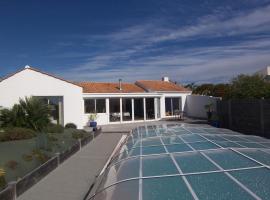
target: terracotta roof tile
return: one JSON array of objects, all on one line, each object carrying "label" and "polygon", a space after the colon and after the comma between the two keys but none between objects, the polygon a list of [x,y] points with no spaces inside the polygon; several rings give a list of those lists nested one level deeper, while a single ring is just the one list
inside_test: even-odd
[{"label": "terracotta roof tile", "polygon": [[119,84],[117,83],[111,83],[93,82],[82,82],[76,84],[80,86],[83,88],[83,92],[86,93],[138,93],[145,92],[145,90],[138,86],[134,84],[130,83],[122,83],[122,90],[119,90]]},{"label": "terracotta roof tile", "polygon": [[148,91],[165,91],[170,92],[188,92],[189,90],[180,85],[170,82],[154,80],[140,80],[135,82],[137,83],[136,84],[141,87],[147,90]]}]

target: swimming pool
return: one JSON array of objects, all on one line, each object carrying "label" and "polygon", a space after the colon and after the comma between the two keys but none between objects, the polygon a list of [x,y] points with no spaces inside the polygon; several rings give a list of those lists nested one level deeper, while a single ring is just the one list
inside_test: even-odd
[{"label": "swimming pool", "polygon": [[104,172],[99,176],[95,185],[88,198],[94,200],[154,200],[207,199],[211,200],[232,199],[240,200],[241,199],[270,199],[270,140],[255,136],[247,136],[230,130],[214,128],[207,125],[196,125],[188,124],[168,125],[164,124],[138,127],[127,138],[124,144],[117,152]]}]

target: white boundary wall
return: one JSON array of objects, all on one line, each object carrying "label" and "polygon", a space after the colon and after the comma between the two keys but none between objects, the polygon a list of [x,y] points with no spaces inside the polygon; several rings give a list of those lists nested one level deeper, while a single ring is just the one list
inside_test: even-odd
[{"label": "white boundary wall", "polygon": [[206,104],[213,103],[213,111],[216,112],[217,107],[217,103],[216,102],[221,98],[215,97],[206,96],[198,95],[188,95],[186,100],[185,107],[184,109],[188,117],[202,118],[205,119],[207,118],[205,107]]}]

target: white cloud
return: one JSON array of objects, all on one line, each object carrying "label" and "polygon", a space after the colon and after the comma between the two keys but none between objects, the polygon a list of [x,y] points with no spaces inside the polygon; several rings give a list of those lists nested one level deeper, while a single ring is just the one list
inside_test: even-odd
[{"label": "white cloud", "polygon": [[[82,64],[61,74],[70,79],[83,80],[115,81],[120,77],[125,80],[132,81],[139,79],[158,79],[164,75],[170,75],[173,79],[186,82],[197,81],[217,80],[217,76],[221,81],[226,80],[240,73],[252,73],[270,63],[269,50],[270,52],[270,39],[269,35],[270,29],[270,6],[267,6],[249,11],[236,13],[230,18],[219,14],[203,17],[195,24],[177,29],[164,28],[159,24],[154,23],[138,25],[126,28],[117,32],[106,35],[92,36],[88,38],[88,42],[95,40],[99,41],[104,46],[101,51],[89,56]],[[201,46],[181,46],[181,42],[200,39],[206,41],[214,39],[218,41],[220,37],[223,41],[224,37],[228,43],[221,42],[215,45],[207,45],[207,43]],[[167,42],[170,42],[169,46],[161,45]],[[244,37],[239,40],[239,36]],[[179,47],[174,47],[179,43]]]}]

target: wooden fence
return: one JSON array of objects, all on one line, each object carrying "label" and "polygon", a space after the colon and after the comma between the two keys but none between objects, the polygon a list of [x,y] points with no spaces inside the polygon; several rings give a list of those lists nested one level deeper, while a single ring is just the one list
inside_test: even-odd
[{"label": "wooden fence", "polygon": [[226,100],[228,101],[223,100],[217,102],[217,113],[219,117],[221,127],[230,129],[241,132],[245,134],[250,134],[270,138],[270,99],[264,100],[266,99],[257,100],[259,99],[246,99],[242,100]]}]

